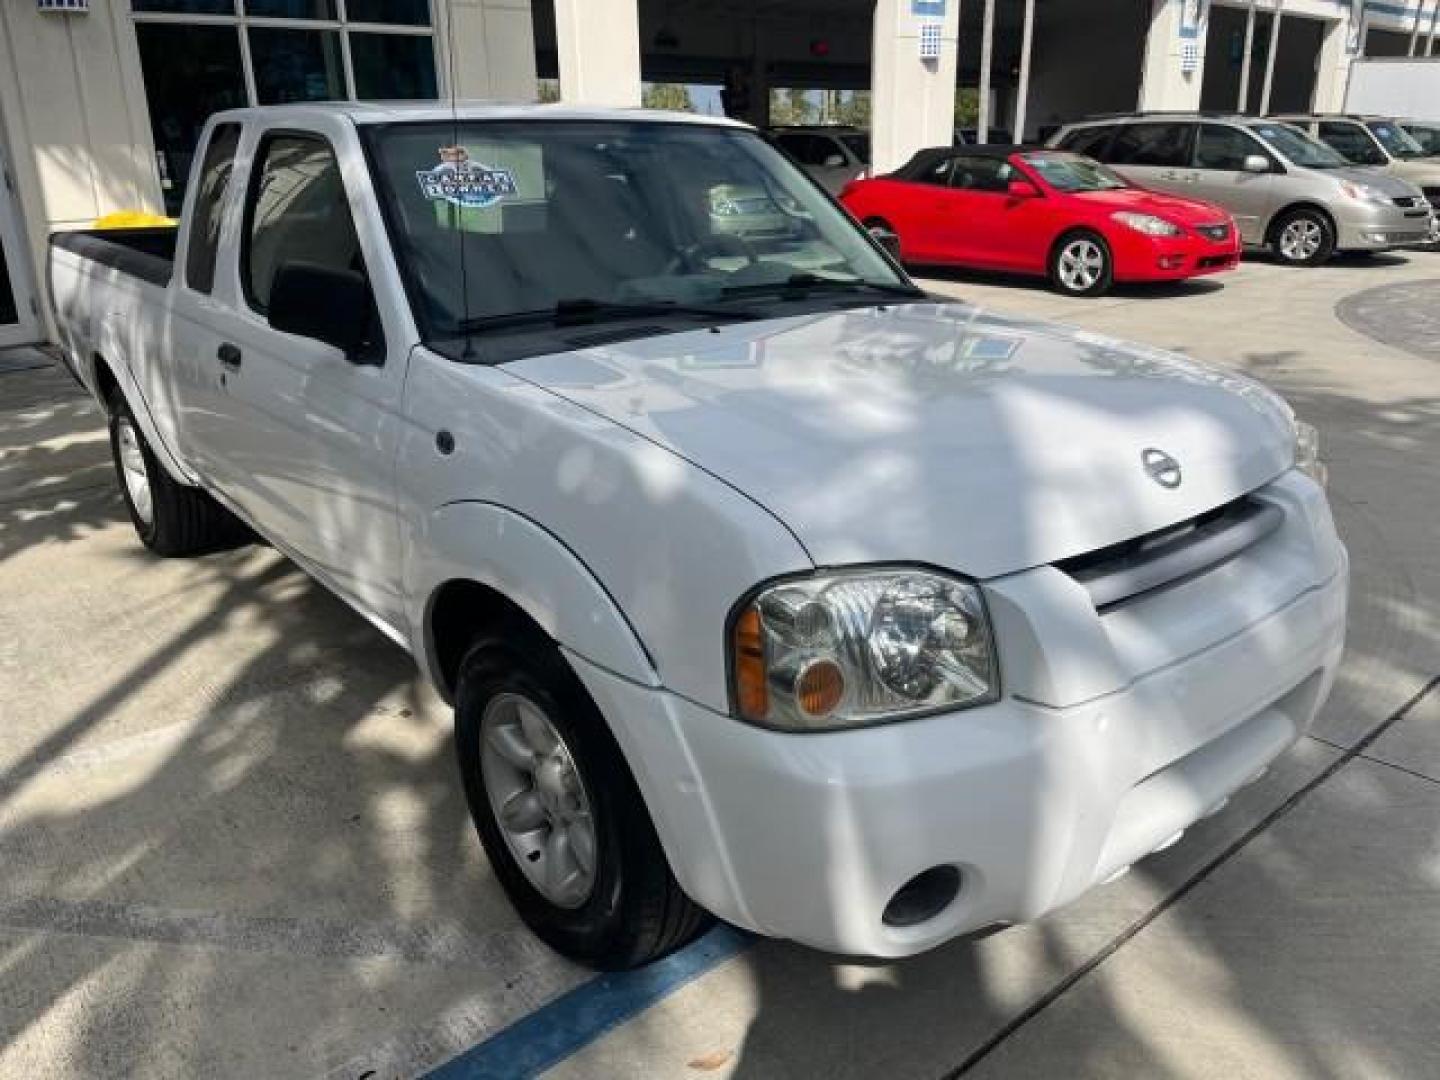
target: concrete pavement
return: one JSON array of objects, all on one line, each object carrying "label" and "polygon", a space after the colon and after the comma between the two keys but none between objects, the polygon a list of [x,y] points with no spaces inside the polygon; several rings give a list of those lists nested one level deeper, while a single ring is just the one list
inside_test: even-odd
[{"label": "concrete pavement", "polygon": [[[138,548],[114,490],[100,418],[60,371],[19,362],[0,367],[0,867],[0,1076],[397,1076],[423,1073],[588,979],[535,944],[504,904],[469,828],[449,754],[447,714],[398,649],[263,546],[193,560],[156,562]],[[1434,539],[1440,519],[1440,362],[1381,317],[1389,345],[1368,338],[1384,295],[1335,311],[1345,297],[1392,285],[1440,301],[1440,254],[1350,261],[1303,273],[1255,262],[1218,281],[1074,302],[1027,283],[947,276],[930,286],[1012,313],[1041,315],[1200,356],[1264,378],[1321,428],[1337,519],[1352,552],[1355,591],[1349,649],[1336,693],[1313,734],[1185,841],[1045,921],[894,964],[842,961],[779,942],[757,942],[552,1069],[563,1077],[1257,1076],[1433,1076],[1440,1012],[1440,690],[1416,699],[1440,668],[1440,564]]]}]

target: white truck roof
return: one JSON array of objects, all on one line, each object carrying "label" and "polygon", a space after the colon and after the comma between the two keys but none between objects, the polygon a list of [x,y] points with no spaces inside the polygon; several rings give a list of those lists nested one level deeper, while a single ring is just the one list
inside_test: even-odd
[{"label": "white truck roof", "polygon": [[580,106],[558,103],[479,101],[456,101],[409,102],[325,102],[264,106],[230,110],[217,114],[219,120],[243,120],[279,116],[302,117],[308,115],[345,116],[358,125],[409,122],[511,120],[560,121],[596,121],[613,120],[682,123],[747,129],[751,126],[725,117],[691,113],[634,108]]}]

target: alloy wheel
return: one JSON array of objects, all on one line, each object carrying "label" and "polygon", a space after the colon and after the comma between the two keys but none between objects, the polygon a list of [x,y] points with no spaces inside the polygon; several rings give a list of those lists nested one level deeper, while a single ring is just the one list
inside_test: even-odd
[{"label": "alloy wheel", "polygon": [[128,496],[138,518],[147,527],[153,523],[154,506],[152,488],[140,439],[129,417],[121,417],[117,422],[117,437],[122,479]]},{"label": "alloy wheel", "polygon": [[1304,261],[1314,257],[1322,246],[1324,237],[1321,225],[1312,218],[1302,217],[1293,220],[1286,224],[1280,236],[1280,247],[1282,255],[1289,261]]},{"label": "alloy wheel", "polygon": [[567,910],[583,906],[596,886],[597,834],[586,789],[567,745],[540,705],[516,693],[501,693],[489,702],[481,719],[480,756],[485,788],[492,812],[509,849],[528,880],[550,902]]},{"label": "alloy wheel", "polygon": [[1105,254],[1093,240],[1081,238],[1073,240],[1062,249],[1057,262],[1058,275],[1067,289],[1078,293],[1094,287],[1101,279],[1105,265]]}]

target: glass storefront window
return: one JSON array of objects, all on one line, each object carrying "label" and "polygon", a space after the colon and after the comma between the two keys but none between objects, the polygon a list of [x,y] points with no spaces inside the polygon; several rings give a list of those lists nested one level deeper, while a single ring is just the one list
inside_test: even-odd
[{"label": "glass storefront window", "polygon": [[251,57],[254,70],[256,95],[260,105],[344,99],[347,95],[338,32],[332,31],[253,27],[249,29]]},{"label": "glass storefront window", "polygon": [[235,0],[132,0],[132,11],[139,13],[164,13],[220,15],[235,15]]},{"label": "glass storefront window", "polygon": [[195,150],[205,120],[216,111],[243,106],[331,100],[421,100],[437,98],[441,92],[431,0],[130,0],[156,151],[157,166],[168,212],[174,214],[181,207]]},{"label": "glass storefront window", "polygon": [[301,19],[333,20],[339,17],[335,0],[245,0],[245,10],[248,15],[259,17],[276,17]]},{"label": "glass storefront window", "polygon": [[376,100],[433,99],[438,95],[432,41],[428,36],[362,33],[350,34],[350,46],[356,98]]},{"label": "glass storefront window", "polygon": [[194,154],[204,123],[213,112],[247,105],[238,29],[223,25],[188,25],[167,23],[139,23],[136,28],[142,72],[149,103],[149,112],[166,211],[173,215],[179,213]]},{"label": "glass storefront window", "polygon": [[423,26],[431,24],[430,0],[347,0],[347,19],[352,22],[360,22]]}]

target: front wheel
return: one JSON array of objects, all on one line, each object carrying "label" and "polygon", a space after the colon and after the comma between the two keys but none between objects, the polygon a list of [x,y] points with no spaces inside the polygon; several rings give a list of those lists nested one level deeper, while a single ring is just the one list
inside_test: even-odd
[{"label": "front wheel", "polygon": [[1062,294],[1080,297],[1094,297],[1106,293],[1113,283],[1113,260],[1107,244],[1099,235],[1087,231],[1063,237],[1056,245],[1050,257],[1049,276],[1053,287]]},{"label": "front wheel", "polygon": [[643,966],[688,943],[708,925],[710,917],[686,896],[675,881],[635,781],[597,708],[555,647],[537,633],[519,630],[475,643],[462,663],[456,694],[455,733],[461,776],[472,818],[491,865],[521,918],[540,938],[562,955],[604,971]]},{"label": "front wheel", "polygon": [[1334,251],[1336,240],[1335,230],[1328,217],[1314,210],[1304,208],[1289,212],[1275,224],[1272,241],[1272,251],[1285,264],[1299,266],[1315,266],[1326,262]]}]

